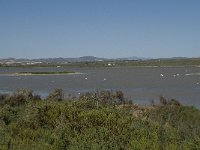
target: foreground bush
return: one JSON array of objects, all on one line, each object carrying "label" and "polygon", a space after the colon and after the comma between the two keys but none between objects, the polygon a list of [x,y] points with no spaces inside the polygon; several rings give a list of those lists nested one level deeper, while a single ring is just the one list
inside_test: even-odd
[{"label": "foreground bush", "polygon": [[93,93],[85,93],[75,100],[63,100],[62,91],[58,90],[54,90],[46,100],[41,100],[33,95],[31,91],[18,92],[11,95],[3,96],[0,108],[0,149],[48,149],[57,149],[61,150],[68,149],[96,149],[106,149],[142,149],[171,149],[200,149],[200,111],[192,107],[183,106],[175,100],[167,100],[163,97],[160,97],[161,103],[157,105],[147,106],[139,106],[132,104],[124,98],[123,92],[110,92],[106,91]]}]

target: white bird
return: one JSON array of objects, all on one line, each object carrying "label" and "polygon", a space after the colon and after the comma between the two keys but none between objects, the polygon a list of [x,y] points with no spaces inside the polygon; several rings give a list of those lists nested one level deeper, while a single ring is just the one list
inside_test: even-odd
[{"label": "white bird", "polygon": [[165,75],[161,74],[159,75],[162,77]]},{"label": "white bird", "polygon": [[86,76],[85,80],[89,79],[87,78]]}]

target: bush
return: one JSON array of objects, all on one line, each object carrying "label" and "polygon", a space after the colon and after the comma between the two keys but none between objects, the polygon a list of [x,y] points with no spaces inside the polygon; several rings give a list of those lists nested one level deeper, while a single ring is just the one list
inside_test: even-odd
[{"label": "bush", "polygon": [[[46,100],[35,100],[33,95],[29,92],[25,91],[21,92],[17,92],[9,96],[13,98],[11,101],[7,101],[0,106],[0,145],[1,149],[55,149],[63,150],[62,149],[106,149],[164,149],[200,149],[200,111],[192,107],[181,106],[176,100],[168,100],[162,97],[161,104],[150,106],[137,106],[126,102],[128,102],[124,97],[123,93],[117,92],[104,91],[84,94],[75,100],[70,99],[64,100],[61,98],[62,92],[59,90],[51,93]],[[20,95],[22,98],[16,98],[16,95]]]},{"label": "bush", "polygon": [[55,89],[55,90],[51,92],[47,98],[47,100],[58,101],[59,101],[63,100],[64,96],[62,89]]},{"label": "bush", "polygon": [[12,106],[17,106],[27,103],[29,101],[33,100],[33,98],[34,98],[31,90],[30,90],[23,89],[19,90],[12,95],[7,96],[5,99],[4,103]]}]

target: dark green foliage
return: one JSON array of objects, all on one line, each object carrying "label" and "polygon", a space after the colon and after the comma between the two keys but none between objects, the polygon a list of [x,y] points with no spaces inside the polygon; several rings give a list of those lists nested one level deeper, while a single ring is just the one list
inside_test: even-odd
[{"label": "dark green foliage", "polygon": [[158,98],[160,98],[160,104],[163,105],[173,105],[180,106],[181,105],[180,102],[175,99],[173,99],[169,100],[164,97],[162,95]]},{"label": "dark green foliage", "polygon": [[94,93],[90,92],[85,93],[80,96],[79,99],[80,100],[89,101],[87,100],[92,101],[88,103],[92,104],[90,103],[95,103],[96,106],[101,105],[106,105],[106,106],[125,104],[129,103],[131,102],[127,100],[124,96],[123,92],[119,91],[114,92],[110,91],[98,91]]},{"label": "dark green foliage", "polygon": [[47,98],[47,100],[59,101],[63,100],[64,96],[62,89],[55,89],[55,90],[51,92]]},{"label": "dark green foliage", "polygon": [[74,72],[70,71],[72,72],[68,71],[64,71],[60,72],[20,72],[17,74],[27,74],[40,75],[48,75],[51,74],[49,75],[54,74],[66,74],[75,73],[77,72]]},{"label": "dark green foliage", "polygon": [[17,104],[17,106],[27,103],[29,101],[33,100],[34,98],[34,97],[31,90],[23,89],[21,89],[19,90],[12,95],[10,95],[6,96],[2,102],[5,102],[3,103],[8,104],[12,106],[16,106]]},{"label": "dark green foliage", "polygon": [[[200,110],[190,107],[182,106],[177,100],[167,100],[162,96],[160,105],[146,106],[137,106],[128,102],[124,97],[123,92],[114,92],[104,91],[93,93],[85,93],[75,100],[63,100],[62,94],[62,90],[56,90],[50,94],[46,100],[35,100],[36,96],[33,96],[30,91],[15,92],[13,95],[5,96],[0,108],[0,149],[33,149],[50,150],[59,149],[57,150],[74,149],[109,150],[146,149],[153,149],[157,150],[164,149],[200,149]],[[20,98],[15,95],[20,95]]]},{"label": "dark green foliage", "polygon": [[0,97],[0,102],[4,102],[4,101],[8,95],[6,94],[1,94]]}]

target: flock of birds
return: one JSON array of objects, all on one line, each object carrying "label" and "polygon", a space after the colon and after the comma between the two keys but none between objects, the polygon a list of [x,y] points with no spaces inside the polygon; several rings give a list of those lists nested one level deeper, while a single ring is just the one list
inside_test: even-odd
[{"label": "flock of birds", "polygon": [[[103,81],[106,81],[108,79],[104,78]],[[85,76],[85,80],[88,80],[87,76],[86,78]]]},{"label": "flock of birds", "polygon": [[[171,76],[176,77],[177,77],[181,75],[178,73]],[[161,73],[160,76],[160,77],[164,77],[165,75]],[[196,82],[196,85],[200,85],[200,82]],[[185,74],[185,76],[188,76],[193,74]]]},{"label": "flock of birds", "polygon": [[[174,76],[172,77],[180,76],[180,74],[175,74],[171,76]],[[161,77],[164,77],[164,74],[160,74]]]}]

